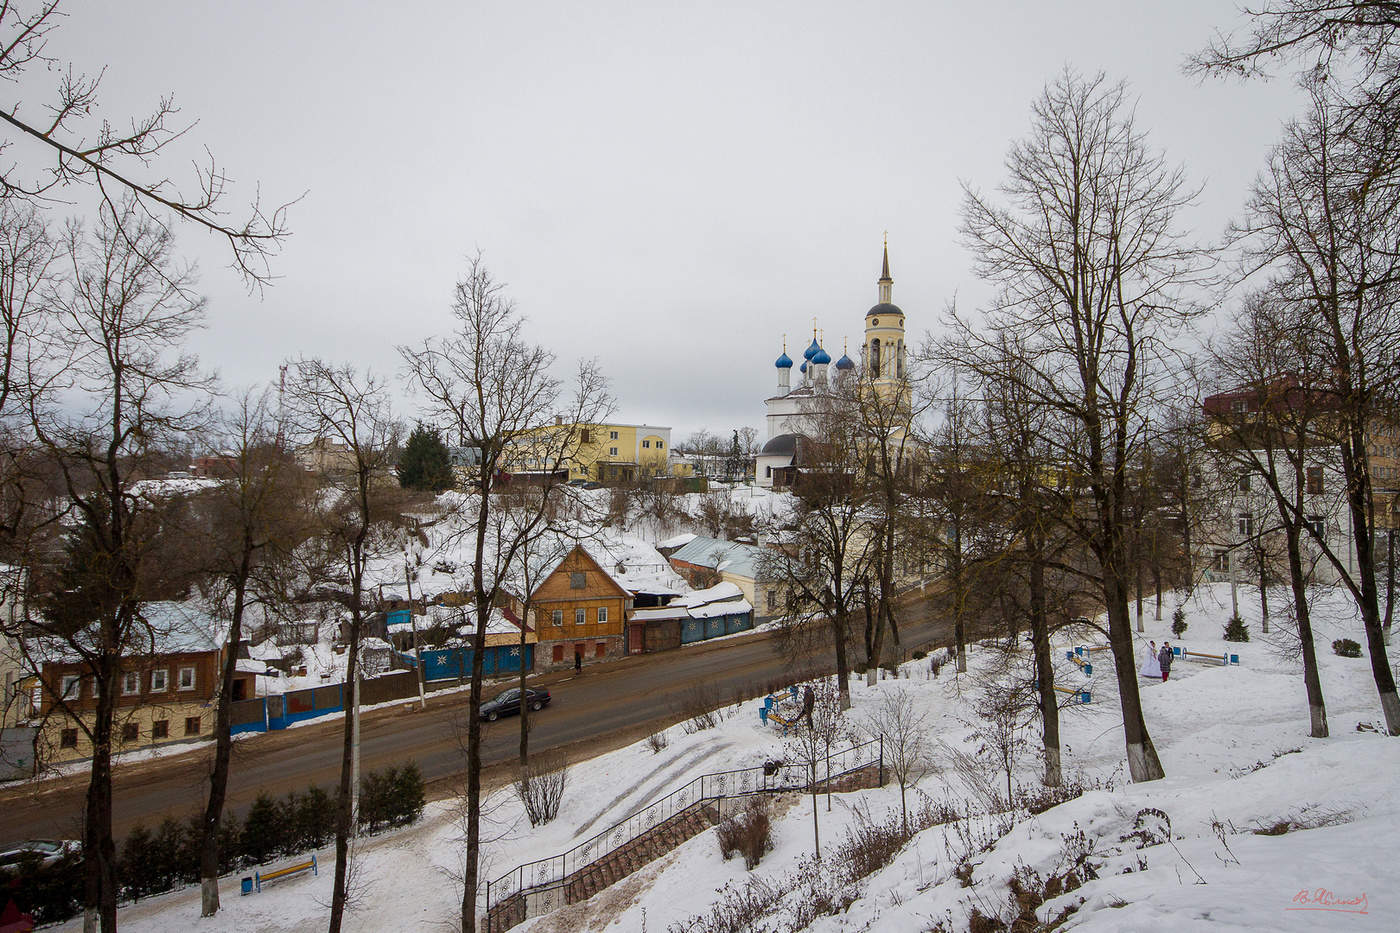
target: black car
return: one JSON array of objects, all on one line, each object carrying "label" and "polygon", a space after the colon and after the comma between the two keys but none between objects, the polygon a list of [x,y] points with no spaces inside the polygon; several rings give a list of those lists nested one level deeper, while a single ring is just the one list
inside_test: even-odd
[{"label": "black car", "polygon": [[[504,691],[481,705],[480,712],[481,718],[490,721],[496,721],[500,716],[520,713],[520,696],[521,692],[519,688],[512,688]],[[528,707],[533,711],[537,711],[549,704],[551,698],[549,690],[530,688],[526,690]]]}]

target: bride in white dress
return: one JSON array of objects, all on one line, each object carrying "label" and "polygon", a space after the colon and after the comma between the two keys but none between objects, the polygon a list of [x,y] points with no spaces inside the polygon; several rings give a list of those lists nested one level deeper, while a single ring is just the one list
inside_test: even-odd
[{"label": "bride in white dress", "polygon": [[1154,642],[1149,642],[1143,649],[1140,673],[1142,677],[1160,680],[1162,675],[1158,654],[1158,650]]}]

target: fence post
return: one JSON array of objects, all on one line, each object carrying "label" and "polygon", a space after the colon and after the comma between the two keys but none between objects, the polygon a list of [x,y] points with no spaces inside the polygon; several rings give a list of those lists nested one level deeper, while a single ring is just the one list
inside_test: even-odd
[{"label": "fence post", "polygon": [[879,737],[879,765],[878,769],[879,781],[879,786],[883,787],[885,783],[884,767],[883,762],[883,733]]},{"label": "fence post", "polygon": [[485,933],[491,933],[492,924],[491,911],[492,902],[491,901],[491,881],[488,876],[486,887],[485,914]]}]

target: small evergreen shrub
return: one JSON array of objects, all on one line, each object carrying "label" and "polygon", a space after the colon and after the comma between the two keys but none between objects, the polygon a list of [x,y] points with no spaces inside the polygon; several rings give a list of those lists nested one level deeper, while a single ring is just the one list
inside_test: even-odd
[{"label": "small evergreen shrub", "polygon": [[1224,640],[1232,642],[1247,642],[1250,640],[1248,627],[1238,615],[1231,617],[1224,629]]},{"label": "small evergreen shrub", "polygon": [[1174,612],[1172,618],[1171,630],[1173,634],[1177,639],[1181,639],[1188,628],[1184,608],[1178,606]]},{"label": "small evergreen shrub", "polygon": [[282,818],[286,808],[280,807],[268,794],[260,793],[251,806],[245,820],[242,835],[244,856],[249,865],[260,865],[270,861],[282,853],[287,835],[286,826]]},{"label": "small evergreen shrub", "polygon": [[1341,657],[1356,658],[1361,657],[1361,646],[1354,640],[1347,638],[1343,638],[1333,641],[1332,646],[1334,653]]},{"label": "small evergreen shrub", "polygon": [[928,652],[923,649],[915,649],[911,654],[911,660],[921,660],[928,656]]}]

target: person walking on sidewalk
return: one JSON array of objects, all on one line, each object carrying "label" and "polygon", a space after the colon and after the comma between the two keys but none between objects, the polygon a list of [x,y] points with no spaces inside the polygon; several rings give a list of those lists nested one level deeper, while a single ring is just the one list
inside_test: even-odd
[{"label": "person walking on sidewalk", "polygon": [[1159,663],[1161,670],[1163,683],[1168,680],[1174,656],[1170,642],[1164,642],[1158,657]]},{"label": "person walking on sidewalk", "polygon": [[582,662],[582,653],[576,650],[574,656],[574,666],[576,673],[581,672]]}]

